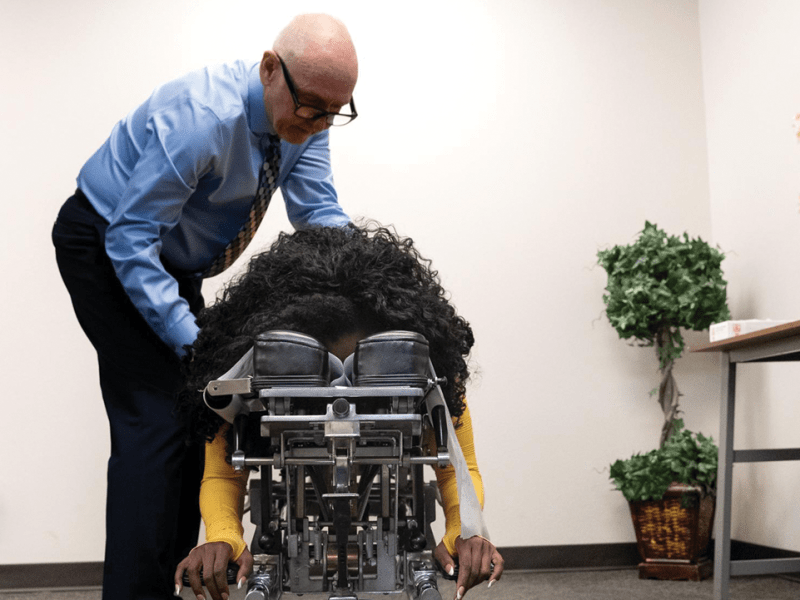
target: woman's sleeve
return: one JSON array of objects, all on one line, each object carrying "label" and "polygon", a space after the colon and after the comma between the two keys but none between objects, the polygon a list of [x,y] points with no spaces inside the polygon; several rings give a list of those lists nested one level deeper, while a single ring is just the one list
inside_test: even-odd
[{"label": "woman's sleeve", "polygon": [[233,549],[232,560],[237,560],[246,547],[243,537],[242,514],[248,474],[248,470],[238,474],[226,460],[226,443],[224,430],[221,430],[212,442],[206,443],[205,454],[205,468],[200,490],[200,510],[206,529],[206,542],[227,542]]},{"label": "woman's sleeve", "polygon": [[[460,507],[454,466],[450,465],[444,468],[434,467],[445,515],[445,533],[442,540],[448,552],[452,555],[456,555],[455,542],[461,531]],[[460,426],[455,429],[457,438],[465,458],[478,499],[482,509],[484,504],[484,493],[482,479],[478,467],[475,452],[472,425],[469,408],[467,406],[460,418]]]}]

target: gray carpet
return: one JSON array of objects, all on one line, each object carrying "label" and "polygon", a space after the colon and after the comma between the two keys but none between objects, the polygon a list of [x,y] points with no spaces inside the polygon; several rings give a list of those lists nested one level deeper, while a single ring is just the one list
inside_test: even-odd
[{"label": "gray carpet", "polygon": [[[508,572],[488,591],[485,585],[468,593],[466,598],[470,600],[703,600],[712,598],[713,583],[711,579],[699,583],[640,580],[636,570],[627,569],[614,571],[544,572],[528,572],[514,571]],[[800,581],[776,576],[759,576],[755,577],[739,577],[731,579],[731,600],[800,600]],[[100,600],[101,595],[99,589],[61,590],[0,591],[0,600]],[[451,600],[455,593],[453,582],[439,581],[443,600]],[[244,589],[231,595],[231,600],[243,600]],[[185,600],[193,600],[190,590],[184,590],[181,597]],[[318,600],[312,595],[306,594],[302,600]],[[294,600],[301,597],[288,595],[285,600]]]}]

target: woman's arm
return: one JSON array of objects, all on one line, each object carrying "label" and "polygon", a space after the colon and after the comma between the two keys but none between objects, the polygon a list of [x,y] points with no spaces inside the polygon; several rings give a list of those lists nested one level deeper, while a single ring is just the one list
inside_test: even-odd
[{"label": "woman's arm", "polygon": [[248,471],[237,473],[226,460],[227,448],[225,436],[228,427],[227,425],[220,430],[212,442],[206,444],[204,473],[201,485],[199,501],[201,514],[206,528],[206,542],[226,542],[232,547],[232,559],[237,560],[246,547],[243,535],[242,514],[248,476]]},{"label": "woman's arm", "polygon": [[[213,441],[206,444],[204,473],[200,493],[200,509],[206,528],[206,543],[197,547],[179,564],[175,574],[176,592],[181,588],[184,570],[187,574],[193,591],[197,597],[203,595],[202,587],[204,583],[213,600],[221,600],[223,594],[229,594],[226,574],[227,566],[230,561],[236,562],[240,568],[236,578],[238,582],[252,571],[253,559],[243,538],[243,528],[241,520],[248,472],[237,473],[226,460],[226,425],[218,433]],[[203,572],[202,584],[199,575],[201,567]]]},{"label": "woman's arm", "polygon": [[[455,556],[459,556],[459,572],[457,584],[457,599],[463,597],[467,590],[483,580],[490,579],[490,585],[501,577],[503,569],[503,558],[492,543],[484,538],[477,536],[465,540],[460,537],[461,528],[459,499],[454,466],[442,468],[434,467],[445,513],[445,533],[434,553],[436,558],[445,570],[452,573]],[[460,425],[456,430],[456,436],[461,447],[481,508],[484,504],[484,493],[481,475],[478,468],[475,450],[471,418],[468,405],[460,418]]]},{"label": "woman's arm", "polygon": [[[455,470],[451,464],[444,468],[434,467],[445,515],[445,533],[442,540],[449,554],[456,555],[456,539],[460,534],[461,529],[460,514],[460,508]],[[484,493],[482,479],[477,463],[475,451],[471,418],[468,405],[460,418],[460,426],[455,429],[457,438],[463,452],[478,499],[482,509],[484,504]]]}]

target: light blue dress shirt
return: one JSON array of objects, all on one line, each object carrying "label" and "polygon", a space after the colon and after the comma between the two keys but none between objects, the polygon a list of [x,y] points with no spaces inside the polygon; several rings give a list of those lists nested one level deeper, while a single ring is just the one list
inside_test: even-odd
[{"label": "light blue dress shirt", "polygon": [[[156,89],[148,100],[115,125],[108,140],[88,161],[79,174],[77,184],[101,216],[109,222],[106,237],[106,251],[127,294],[155,332],[181,356],[196,338],[198,327],[186,301],[179,296],[177,281],[165,269],[162,258],[173,271],[199,274],[209,267],[245,223],[258,185],[258,176],[271,127],[267,119],[258,63],[236,62],[198,70]],[[281,165],[278,180],[289,219],[295,228],[318,226],[345,226],[350,220],[338,203],[332,177],[327,130],[297,146],[281,141]]]}]

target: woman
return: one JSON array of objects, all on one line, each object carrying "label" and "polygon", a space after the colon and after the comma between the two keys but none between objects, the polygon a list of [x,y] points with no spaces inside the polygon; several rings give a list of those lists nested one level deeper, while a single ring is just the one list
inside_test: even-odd
[{"label": "woman", "polygon": [[[228,463],[227,424],[204,406],[199,390],[230,368],[251,346],[254,334],[274,329],[289,329],[313,336],[341,359],[352,353],[358,340],[378,332],[397,329],[417,332],[427,338],[435,371],[448,382],[442,387],[479,499],[483,503],[482,483],[475,459],[470,415],[465,399],[465,386],[470,373],[465,359],[475,341],[470,326],[451,306],[428,260],[422,258],[409,238],[401,238],[383,227],[364,228],[319,228],[281,235],[269,250],[252,258],[247,272],[227,288],[218,302],[202,312],[198,320],[201,331],[193,347],[193,358],[188,364],[187,388],[181,395],[181,406],[195,432],[206,441],[206,467],[199,499],[207,531],[207,543],[195,548],[177,568],[175,580],[178,589],[185,570],[196,594],[202,594],[198,572],[203,567],[205,583],[214,599],[227,597],[226,567],[230,559],[240,565],[237,581],[250,572],[254,560],[245,543],[238,509],[246,486],[247,474],[236,474]],[[455,556],[459,556],[458,598],[464,595],[469,588],[486,579],[499,580],[504,560],[491,543],[480,537],[461,539],[458,498],[453,467],[435,470],[445,509],[446,533],[433,554],[446,571],[452,571]]]}]

